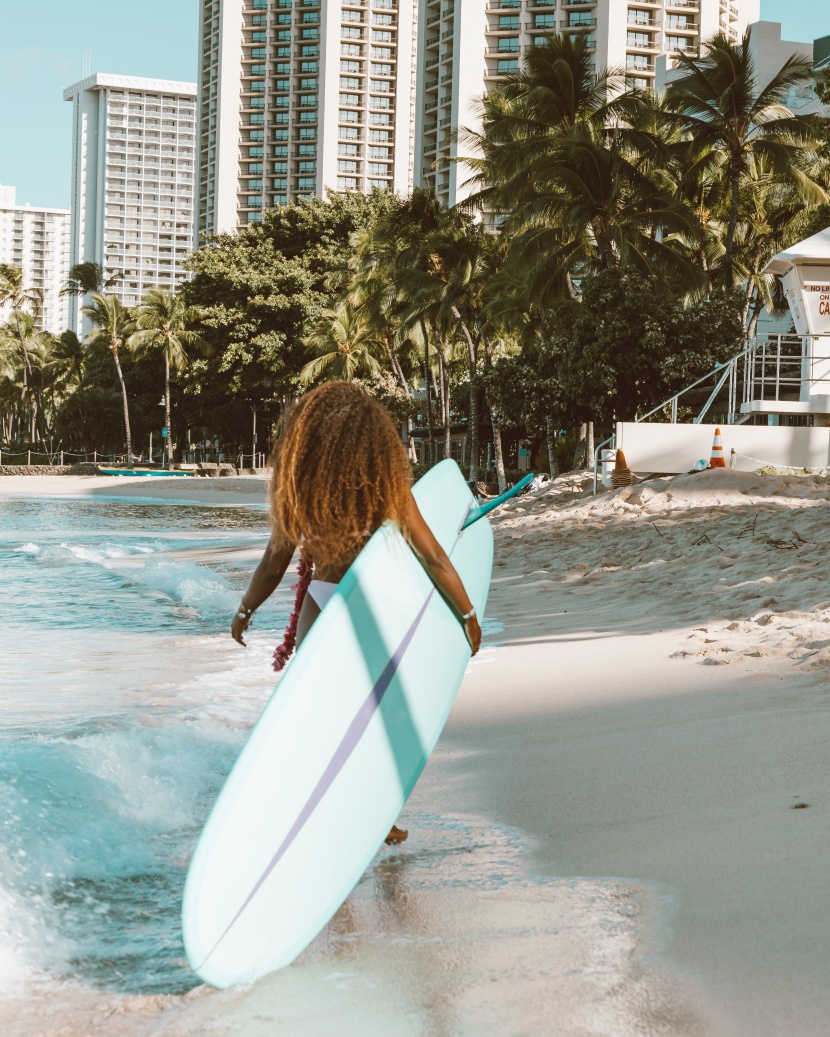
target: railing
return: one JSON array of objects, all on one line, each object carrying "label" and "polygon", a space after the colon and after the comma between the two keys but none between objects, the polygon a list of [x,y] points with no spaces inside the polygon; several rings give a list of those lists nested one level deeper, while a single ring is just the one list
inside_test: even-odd
[{"label": "railing", "polygon": [[[636,419],[638,423],[655,419],[678,423],[681,405],[696,403],[699,409],[691,419],[691,424],[700,424],[719,402],[717,419],[725,424],[742,424],[756,413],[776,414],[776,403],[784,412],[809,414],[809,403],[814,402],[816,411],[824,412],[814,397],[826,395],[830,401],[830,335],[799,336],[795,335],[768,335],[756,338],[748,347],[725,362],[721,363],[680,391]],[[596,494],[598,467],[601,450],[614,443],[613,435],[596,448],[594,456],[594,490]],[[699,395],[709,391],[702,403]],[[804,404],[803,410],[791,405]]]}]

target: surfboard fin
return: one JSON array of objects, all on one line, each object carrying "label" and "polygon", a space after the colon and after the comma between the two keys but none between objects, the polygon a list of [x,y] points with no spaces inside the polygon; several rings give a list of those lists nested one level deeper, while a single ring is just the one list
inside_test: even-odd
[{"label": "surfboard fin", "polygon": [[529,484],[534,477],[534,473],[530,472],[503,494],[481,505],[471,507],[461,528],[465,529],[516,495]]}]

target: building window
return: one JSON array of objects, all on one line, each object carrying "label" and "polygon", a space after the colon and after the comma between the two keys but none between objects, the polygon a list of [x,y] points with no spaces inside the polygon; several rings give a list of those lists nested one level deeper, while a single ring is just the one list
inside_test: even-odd
[{"label": "building window", "polygon": [[263,170],[263,166],[261,162],[249,162],[247,168],[248,174],[261,175]]},{"label": "building window", "polygon": [[381,176],[386,176],[391,175],[391,167],[380,163],[370,162],[368,164],[368,172],[370,175]]},{"label": "building window", "polygon": [[287,187],[287,182],[286,178],[274,178],[272,182],[272,188],[275,190],[285,190]]},{"label": "building window", "polygon": [[500,15],[498,21],[498,26],[499,30],[508,30],[519,31],[520,27],[520,17],[516,15]]},{"label": "building window", "polygon": [[360,90],[361,84],[361,80],[358,78],[340,76],[340,89],[347,91],[355,91]]},{"label": "building window", "polygon": [[357,189],[358,183],[356,177],[346,177],[342,176],[337,178],[337,189],[344,191]]},{"label": "building window", "polygon": [[316,172],[316,161],[312,160],[308,161],[299,161],[298,172],[302,174],[312,174]]},{"label": "building window", "polygon": [[261,206],[261,195],[249,195],[247,198],[247,205],[249,208],[253,208]]},{"label": "building window", "polygon": [[316,90],[318,82],[317,77],[313,78],[305,78],[301,79],[300,90]]},{"label": "building window", "polygon": [[340,159],[337,163],[337,171],[340,173],[358,173],[358,165],[357,161],[345,160]]},{"label": "building window", "polygon": [[507,74],[518,70],[518,59],[500,59],[497,63],[497,70],[499,74]]},{"label": "building window", "polygon": [[652,46],[652,40],[649,34],[645,33],[629,32],[627,34],[627,46],[639,48],[648,48]]},{"label": "building window", "polygon": [[273,173],[278,174],[287,174],[288,171],[287,166],[287,162],[278,161],[273,163]]},{"label": "building window", "polygon": [[511,37],[509,38],[503,38],[499,39],[498,50],[502,52],[518,53],[519,49],[519,39]]},{"label": "building window", "polygon": [[316,144],[302,144],[298,146],[298,152],[301,157],[311,156],[312,157],[316,155]]},{"label": "building window", "polygon": [[302,191],[304,190],[309,191],[314,191],[316,185],[314,177],[300,177],[297,182],[297,190]]},{"label": "building window", "polygon": [[317,94],[306,94],[301,96],[300,101],[300,105],[303,107],[316,107],[318,102]]}]

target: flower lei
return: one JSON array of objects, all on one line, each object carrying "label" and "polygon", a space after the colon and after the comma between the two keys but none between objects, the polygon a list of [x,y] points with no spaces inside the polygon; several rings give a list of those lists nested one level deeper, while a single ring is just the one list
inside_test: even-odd
[{"label": "flower lei", "polygon": [[298,579],[291,589],[296,591],[294,608],[285,631],[283,642],[274,650],[273,667],[275,671],[280,672],[286,665],[295,647],[298,622],[300,613],[313,573],[313,563],[307,559],[305,553],[302,551],[298,567]]}]

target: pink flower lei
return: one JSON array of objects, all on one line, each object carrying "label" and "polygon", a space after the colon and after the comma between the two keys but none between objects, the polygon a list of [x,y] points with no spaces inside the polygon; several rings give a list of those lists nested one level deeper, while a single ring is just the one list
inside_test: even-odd
[{"label": "pink flower lei", "polygon": [[286,665],[295,647],[298,622],[303,603],[313,574],[313,564],[302,550],[298,567],[298,579],[291,589],[296,591],[294,608],[286,628],[283,641],[275,650],[273,660],[273,669],[279,673]]}]

